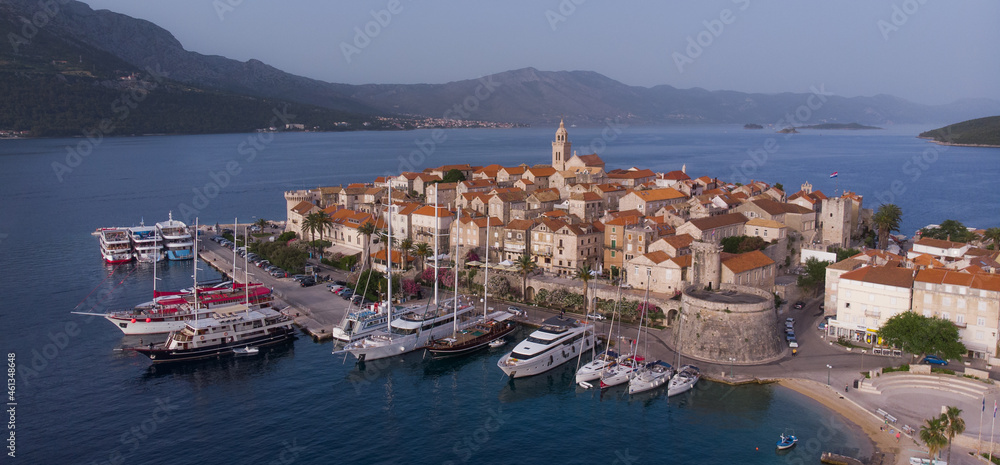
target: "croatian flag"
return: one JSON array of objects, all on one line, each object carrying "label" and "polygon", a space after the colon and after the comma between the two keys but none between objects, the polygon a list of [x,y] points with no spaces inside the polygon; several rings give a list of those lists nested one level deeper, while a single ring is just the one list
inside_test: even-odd
[{"label": "croatian flag", "polygon": [[838,177],[838,171],[834,171],[830,176],[830,178],[834,178]]},{"label": "croatian flag", "polygon": [[994,404],[994,408],[993,417],[996,418],[997,408],[997,401],[995,400]]}]

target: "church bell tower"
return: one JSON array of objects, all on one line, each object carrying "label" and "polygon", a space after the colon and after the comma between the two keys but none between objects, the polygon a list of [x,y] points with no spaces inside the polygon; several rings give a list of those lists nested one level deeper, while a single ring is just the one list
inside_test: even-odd
[{"label": "church bell tower", "polygon": [[555,141],[552,142],[552,167],[558,171],[562,171],[566,169],[566,161],[571,155],[571,144],[568,139],[568,134],[563,121],[561,120],[558,128],[555,134]]}]

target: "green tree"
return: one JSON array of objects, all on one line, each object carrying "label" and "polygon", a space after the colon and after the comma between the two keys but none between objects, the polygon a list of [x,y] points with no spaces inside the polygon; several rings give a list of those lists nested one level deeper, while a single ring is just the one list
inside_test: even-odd
[{"label": "green tree", "polygon": [[364,237],[364,267],[370,268],[371,261],[370,250],[371,237],[376,231],[376,224],[369,220],[357,228],[358,234]]},{"label": "green tree", "polygon": [[584,301],[584,312],[589,315],[590,311],[588,299],[589,281],[593,278],[591,265],[585,264],[575,271],[574,278],[582,281],[584,285],[583,293]]},{"label": "green tree", "polygon": [[944,221],[936,228],[925,228],[921,229],[921,237],[967,243],[975,239],[976,235],[972,232],[963,224],[956,220],[949,219]]},{"label": "green tree", "polygon": [[905,311],[890,318],[879,328],[878,335],[889,345],[898,347],[914,356],[929,354],[938,354],[947,359],[953,359],[958,358],[965,354],[966,350],[959,340],[958,330],[950,321],[926,317],[910,311]]},{"label": "green tree", "polygon": [[426,258],[432,254],[432,250],[427,242],[422,242],[415,245],[413,254],[420,259],[420,268],[422,274],[424,270]]},{"label": "green tree", "polygon": [[991,242],[994,247],[1000,246],[1000,227],[991,227],[986,230],[983,236],[983,241]]},{"label": "green tree", "polygon": [[878,245],[880,249],[885,249],[888,245],[888,241],[889,235],[893,232],[898,232],[902,214],[900,208],[894,204],[882,204],[873,215],[872,222],[878,234]]},{"label": "green tree", "polygon": [[259,218],[254,224],[261,228],[262,232],[269,224],[268,220],[267,220],[263,218]]},{"label": "green tree", "polygon": [[409,261],[410,255],[413,251],[414,244],[412,239],[406,238],[399,242],[399,248],[402,255],[402,269],[406,270]]},{"label": "green tree", "polygon": [[861,251],[857,249],[853,248],[849,248],[847,249],[841,249],[837,250],[837,262],[839,262],[859,254]]},{"label": "green tree", "polygon": [[952,441],[954,437],[963,433],[966,426],[964,421],[961,417],[962,410],[953,406],[948,406],[941,418],[945,423],[945,434],[948,440],[948,457],[947,462],[951,463],[951,455]]},{"label": "green tree", "polygon": [[945,435],[945,431],[944,418],[940,417],[939,418],[927,419],[925,425],[921,426],[919,434],[920,439],[928,448],[933,464],[937,455],[948,441]]},{"label": "green tree", "polygon": [[527,302],[526,289],[526,282],[527,276],[537,268],[537,263],[534,262],[529,254],[523,253],[515,263],[519,273],[522,277],[522,297]]},{"label": "green tree", "polygon": [[443,178],[440,182],[444,183],[459,182],[467,180],[466,179],[463,173],[456,169],[452,169],[445,173]]},{"label": "green tree", "polygon": [[830,264],[826,261],[821,261],[811,256],[805,263],[805,274],[798,277],[797,284],[800,288],[814,290],[825,288],[826,267]]},{"label": "green tree", "polygon": [[[303,220],[302,226],[304,231],[310,231],[311,243],[315,244],[315,233],[319,231],[320,239],[323,239],[327,227],[333,224],[333,221],[331,217],[325,213],[321,212],[315,212],[307,215]],[[320,255],[322,255],[322,250],[320,249]]]}]

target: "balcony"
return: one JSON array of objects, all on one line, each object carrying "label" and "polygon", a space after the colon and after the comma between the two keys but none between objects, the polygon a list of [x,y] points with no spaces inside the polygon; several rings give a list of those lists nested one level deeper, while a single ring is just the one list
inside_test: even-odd
[{"label": "balcony", "polygon": [[865,316],[871,318],[879,319],[880,317],[880,311],[866,310],[865,312]]}]

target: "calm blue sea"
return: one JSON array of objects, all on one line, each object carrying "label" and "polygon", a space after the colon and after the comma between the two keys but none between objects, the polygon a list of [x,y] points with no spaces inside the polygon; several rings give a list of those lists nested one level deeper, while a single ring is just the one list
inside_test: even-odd
[{"label": "calm blue sea", "polygon": [[[0,350],[15,354],[18,370],[15,397],[16,454],[21,463],[419,463],[781,463],[802,460],[813,464],[821,449],[871,451],[867,440],[812,401],[776,386],[732,387],[702,383],[694,393],[669,400],[654,396],[629,400],[616,390],[602,396],[573,386],[571,366],[509,386],[495,365],[500,352],[486,352],[456,361],[426,361],[417,355],[369,365],[364,372],[332,355],[330,344],[316,344],[306,338],[256,359],[238,359],[175,369],[151,368],[149,360],[112,351],[123,342],[120,333],[103,319],[69,314],[70,310],[97,311],[148,301],[152,284],[152,268],[129,266],[112,269],[101,264],[94,228],[165,220],[168,210],[183,221],[209,223],[257,218],[284,219],[284,190],[368,180],[382,173],[454,163],[548,163],[554,129],[452,130],[432,146],[430,131],[328,134],[231,135],[104,138],[84,157],[67,159],[67,146],[76,147],[84,139],[0,140]],[[879,195],[903,208],[903,234],[950,217],[978,227],[1000,226],[1000,193],[991,182],[1000,176],[1000,149],[944,148],[913,138],[923,127],[867,132],[811,132],[790,137],[732,126],[662,128],[570,128],[570,137],[579,153],[599,151],[610,168],[636,166],[669,171],[686,163],[688,173],[738,181],[740,176],[783,183],[791,193],[806,179],[822,191],[852,190],[864,195],[868,207]],[[171,263],[159,265],[160,288],[180,288],[191,283],[191,265]],[[788,427],[804,438],[797,449],[779,457],[772,449],[778,435]],[[198,276],[218,276],[205,265]]]}]

